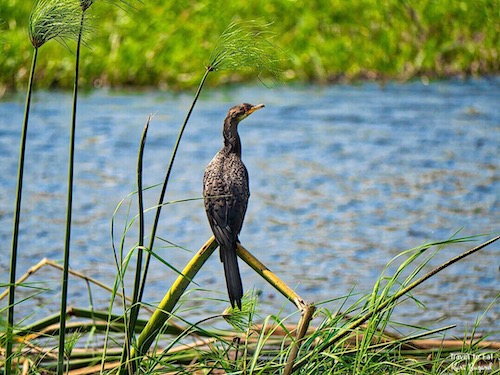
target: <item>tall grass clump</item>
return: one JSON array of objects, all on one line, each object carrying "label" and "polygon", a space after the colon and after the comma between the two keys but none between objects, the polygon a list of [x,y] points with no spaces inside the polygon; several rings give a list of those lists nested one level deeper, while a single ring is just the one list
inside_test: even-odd
[{"label": "tall grass clump", "polygon": [[[356,317],[350,318],[345,327],[334,331],[319,343],[316,350],[306,353],[293,367],[294,371],[312,366],[317,366],[317,353],[335,353],[338,346],[343,344],[347,338],[364,324],[366,325],[362,339],[357,341],[356,349],[358,357],[356,364],[356,371],[367,372],[363,368],[366,364],[367,356],[359,356],[359,353],[363,353],[363,349],[371,348],[373,343],[380,344],[386,327],[390,320],[390,316],[399,303],[401,298],[412,298],[410,292],[417,287],[446,268],[488,246],[499,240],[500,235],[486,242],[470,249],[444,263],[421,276],[417,277],[428,263],[443,247],[458,243],[471,241],[473,237],[459,238],[454,238],[444,241],[427,244],[400,254],[388,264],[387,268],[399,257],[408,255],[392,276],[388,277],[382,274],[375,284],[372,294],[368,298],[362,309],[358,312]],[[438,248],[415,266],[414,265],[420,257],[432,248]],[[410,274],[401,281],[405,272]],[[369,361],[369,365],[373,365],[374,361]]]},{"label": "tall grass clump", "polygon": [[52,0],[37,0],[30,16],[28,28],[29,36],[33,49],[33,54],[26,97],[24,117],[21,134],[17,179],[16,195],[11,246],[11,257],[9,277],[9,291],[6,356],[6,373],[10,374],[11,369],[12,343],[11,337],[14,320],[15,290],[18,246],[21,206],[22,202],[23,179],[29,115],[34,82],[34,76],[39,48],[54,38],[65,45],[67,39],[74,39],[78,34],[78,8],[76,2]]}]

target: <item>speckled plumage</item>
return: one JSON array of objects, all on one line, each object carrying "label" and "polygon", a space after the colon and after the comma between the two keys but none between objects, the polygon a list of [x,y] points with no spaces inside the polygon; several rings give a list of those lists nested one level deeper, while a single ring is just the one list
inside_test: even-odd
[{"label": "speckled plumage", "polygon": [[256,110],[262,108],[263,104],[255,106],[246,103],[230,108],[224,123],[223,133],[224,145],[208,165],[205,170],[203,181],[203,192],[205,208],[210,226],[220,249],[220,258],[223,263],[229,298],[232,306],[237,305],[241,310],[241,300],[243,293],[242,283],[237,260],[236,252],[238,237],[242,227],[250,194],[247,170],[241,159],[241,144],[237,129],[239,122]]}]

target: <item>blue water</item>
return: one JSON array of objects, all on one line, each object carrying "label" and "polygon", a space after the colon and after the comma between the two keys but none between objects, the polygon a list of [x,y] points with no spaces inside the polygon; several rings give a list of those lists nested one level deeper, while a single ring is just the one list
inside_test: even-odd
[{"label": "blue water", "polygon": [[[240,127],[244,160],[250,175],[251,197],[240,241],[258,258],[308,301],[323,301],[347,295],[352,289],[360,295],[368,293],[388,262],[402,251],[430,241],[445,240],[459,230],[458,237],[489,233],[474,242],[453,245],[440,251],[423,270],[427,270],[499,233],[500,78],[474,80],[380,85],[284,86],[269,89],[260,85],[204,91],[184,134],[168,188],[166,201],[200,198],[203,170],[221,145],[221,124],[229,107],[242,102],[265,103],[266,108],[248,117]],[[157,91],[125,92],[98,90],[79,96],[71,267],[111,286],[116,272],[110,232],[113,213],[120,200],[135,189],[136,160],[140,137],[148,114],[153,113],[144,158],[144,186],[162,182],[175,138],[191,102],[192,93],[175,94]],[[34,94],[28,136],[21,230],[18,276],[45,257],[61,262],[64,242],[67,162],[71,93],[42,91]],[[494,244],[438,274],[413,292],[425,309],[408,300],[395,309],[394,319],[405,324],[436,327],[457,324],[451,333],[462,336],[500,293],[500,245]],[[24,103],[22,95],[0,101],[0,236],[3,256],[0,261],[0,282],[7,283],[19,143]],[[200,199],[164,206],[155,252],[180,270],[211,234]],[[219,301],[207,302],[203,298],[227,299],[219,256],[213,256],[199,274],[179,314],[194,321],[222,311],[227,304]],[[33,318],[58,310],[59,272],[46,268],[28,279],[31,288],[19,288],[19,299],[33,294],[41,286],[50,289],[19,305],[19,318],[34,312]],[[284,307],[284,315],[295,309],[245,265],[241,266],[245,289],[262,289],[261,314],[268,315]],[[70,305],[108,309],[109,294],[93,286],[90,295],[84,282],[72,277],[70,287]],[[176,274],[158,260],[152,261],[145,300],[152,303],[161,299]],[[122,230],[137,211],[135,199],[123,205],[115,215],[114,246],[119,247]],[[482,319],[479,333],[498,333],[500,306],[496,300]],[[160,189],[154,188],[145,192],[146,207],[155,206]],[[136,243],[137,227],[133,224],[125,240],[126,251]],[[149,229],[154,212],[149,210],[146,223]],[[333,301],[325,305],[337,309],[341,302]]]}]

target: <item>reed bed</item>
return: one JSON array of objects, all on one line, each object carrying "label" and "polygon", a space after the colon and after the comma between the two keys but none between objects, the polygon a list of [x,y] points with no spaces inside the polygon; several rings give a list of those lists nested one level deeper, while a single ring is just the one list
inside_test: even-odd
[{"label": "reed bed", "polygon": [[[303,310],[289,316],[269,316],[262,319],[257,317],[258,293],[246,293],[242,312],[227,311],[216,317],[209,317],[206,322],[190,323],[175,314],[169,314],[141,361],[141,373],[225,373],[282,373],[294,345],[298,344],[297,358],[290,369],[295,373],[318,373],[333,374],[349,372],[354,373],[443,373],[452,371],[465,374],[482,366],[497,370],[500,343],[475,334],[474,330],[480,325],[480,319],[466,338],[446,338],[446,332],[450,326],[432,330],[417,328],[407,337],[390,330],[391,312],[397,308],[399,294],[413,285],[435,275],[441,270],[462,258],[482,249],[500,238],[496,237],[473,248],[416,279],[410,275],[402,280],[400,271],[417,271],[430,259],[422,255],[433,247],[449,246],[471,238],[460,238],[424,246],[408,252],[401,268],[390,277],[381,274],[380,282],[385,284],[384,288],[375,287],[373,294],[364,295],[349,307],[345,303],[352,295],[337,298],[339,309],[335,311],[326,310],[319,302],[311,318],[315,324],[306,328],[298,343],[297,334],[301,324],[291,323]],[[128,322],[123,314],[71,307],[66,312],[67,323],[65,327],[67,340],[65,347],[66,368],[70,374],[116,373],[121,367]],[[13,365],[28,371],[50,373],[57,370],[58,343],[61,315],[55,314],[28,325],[15,327],[13,334]],[[29,282],[30,277],[46,266],[63,273],[63,266],[44,258],[18,280],[18,284]],[[134,334],[143,334],[158,310],[145,308],[143,316],[135,321]],[[107,286],[74,270],[70,270],[71,277],[79,278],[108,292],[111,298],[116,287]],[[229,324],[227,329],[213,329],[211,322],[226,319]],[[384,293],[387,287],[392,288],[398,283],[395,291]],[[5,298],[9,293],[3,293],[0,298]]]}]

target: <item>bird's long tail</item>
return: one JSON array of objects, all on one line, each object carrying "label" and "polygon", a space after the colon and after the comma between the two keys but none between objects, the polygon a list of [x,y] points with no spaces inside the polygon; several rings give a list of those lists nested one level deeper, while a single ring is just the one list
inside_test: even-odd
[{"label": "bird's long tail", "polygon": [[227,288],[230,302],[233,308],[237,305],[241,311],[241,301],[243,294],[243,287],[238,264],[237,260],[236,249],[236,243],[234,243],[234,248],[228,248],[224,246],[220,246],[220,256],[223,263]]}]

